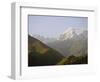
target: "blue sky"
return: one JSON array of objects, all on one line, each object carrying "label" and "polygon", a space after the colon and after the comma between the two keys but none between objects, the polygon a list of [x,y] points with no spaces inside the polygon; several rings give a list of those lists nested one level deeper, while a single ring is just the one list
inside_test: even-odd
[{"label": "blue sky", "polygon": [[73,27],[77,28],[75,27],[82,28],[87,28],[88,26],[88,18],[86,17],[77,17],[65,16],[67,17],[63,16],[43,16],[33,15],[29,15],[28,17],[28,21],[29,25],[28,23],[29,27],[28,25],[29,33],[30,34],[36,34],[46,37],[55,37],[59,35],[59,34],[64,32],[67,28],[71,27],[75,28]]}]

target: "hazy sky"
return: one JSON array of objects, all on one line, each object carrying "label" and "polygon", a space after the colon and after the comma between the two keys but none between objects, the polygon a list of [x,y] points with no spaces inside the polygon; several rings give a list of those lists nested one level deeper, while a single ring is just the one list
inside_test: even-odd
[{"label": "hazy sky", "polygon": [[29,22],[28,20],[29,24],[27,25],[29,25],[28,30],[29,28],[29,34],[36,34],[46,37],[55,37],[61,33],[63,33],[67,28],[71,27],[86,28],[88,27],[88,18],[86,17],[75,17],[65,16],[67,17],[63,16],[43,16],[29,15],[28,18]]}]

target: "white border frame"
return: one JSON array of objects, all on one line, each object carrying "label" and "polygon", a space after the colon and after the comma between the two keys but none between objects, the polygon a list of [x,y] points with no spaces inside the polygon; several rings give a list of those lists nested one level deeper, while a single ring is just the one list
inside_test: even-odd
[{"label": "white border frame", "polygon": [[[95,62],[92,61],[94,57],[92,54],[95,52],[94,49],[95,43],[94,39],[95,40],[96,29],[95,28],[95,13],[96,9],[93,8],[77,7],[68,6],[67,8],[57,7],[44,7],[42,4],[40,8],[39,5],[32,4],[28,3],[12,3],[12,58],[11,56],[12,61],[11,72],[11,77],[15,79],[25,79],[36,78],[51,77],[55,77],[69,75],[78,75],[94,74],[96,69],[95,66]],[[84,16],[89,18],[89,23],[88,27],[92,27],[87,29],[89,30],[89,32],[88,34],[89,38],[88,43],[89,49],[89,53],[87,53],[92,55],[89,58],[89,62],[91,62],[87,65],[74,65],[66,66],[68,65],[60,66],[53,66],[35,67],[31,68],[31,69],[26,66],[26,63],[24,66],[23,62],[27,62],[26,58],[21,55],[24,54],[24,55],[28,52],[24,53],[23,51],[28,50],[23,50],[22,47],[27,47],[27,44],[24,44],[26,43],[21,41],[25,41],[27,42],[27,15],[31,13],[31,14],[46,15],[52,15],[63,16],[62,14],[66,15],[64,16],[69,16],[71,14],[70,16],[81,16],[84,17]],[[55,10],[57,12],[52,12]],[[55,13],[59,12],[58,13],[58,14]],[[74,14],[72,13],[75,12]],[[63,13],[67,13],[65,14]],[[90,23],[91,21],[91,25]],[[24,30],[25,28],[26,30]],[[33,70],[33,74],[32,72]],[[47,12],[49,13],[46,13]],[[91,47],[93,48],[90,48]],[[72,69],[73,68],[75,69]]]}]

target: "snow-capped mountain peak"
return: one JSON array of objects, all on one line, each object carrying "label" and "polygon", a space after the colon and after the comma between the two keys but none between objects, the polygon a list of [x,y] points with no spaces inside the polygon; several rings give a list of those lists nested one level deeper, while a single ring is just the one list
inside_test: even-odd
[{"label": "snow-capped mountain peak", "polygon": [[69,28],[66,30],[61,34],[60,33],[59,40],[63,40],[70,39],[74,37],[76,37],[82,33],[84,33],[82,32],[86,29],[80,28],[70,28],[72,27]]}]

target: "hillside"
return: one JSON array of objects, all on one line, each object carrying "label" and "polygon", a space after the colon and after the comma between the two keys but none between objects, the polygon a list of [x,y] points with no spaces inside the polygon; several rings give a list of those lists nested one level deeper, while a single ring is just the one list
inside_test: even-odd
[{"label": "hillside", "polygon": [[70,65],[83,64],[88,64],[88,57],[86,53],[84,56],[74,56],[74,55],[63,58],[60,62],[57,63],[57,65]]},{"label": "hillside", "polygon": [[35,38],[30,36],[29,34],[28,36],[28,66],[43,66],[47,65],[45,66],[50,65],[55,65],[64,58],[62,55],[62,54],[55,50],[49,47],[40,41]]}]

